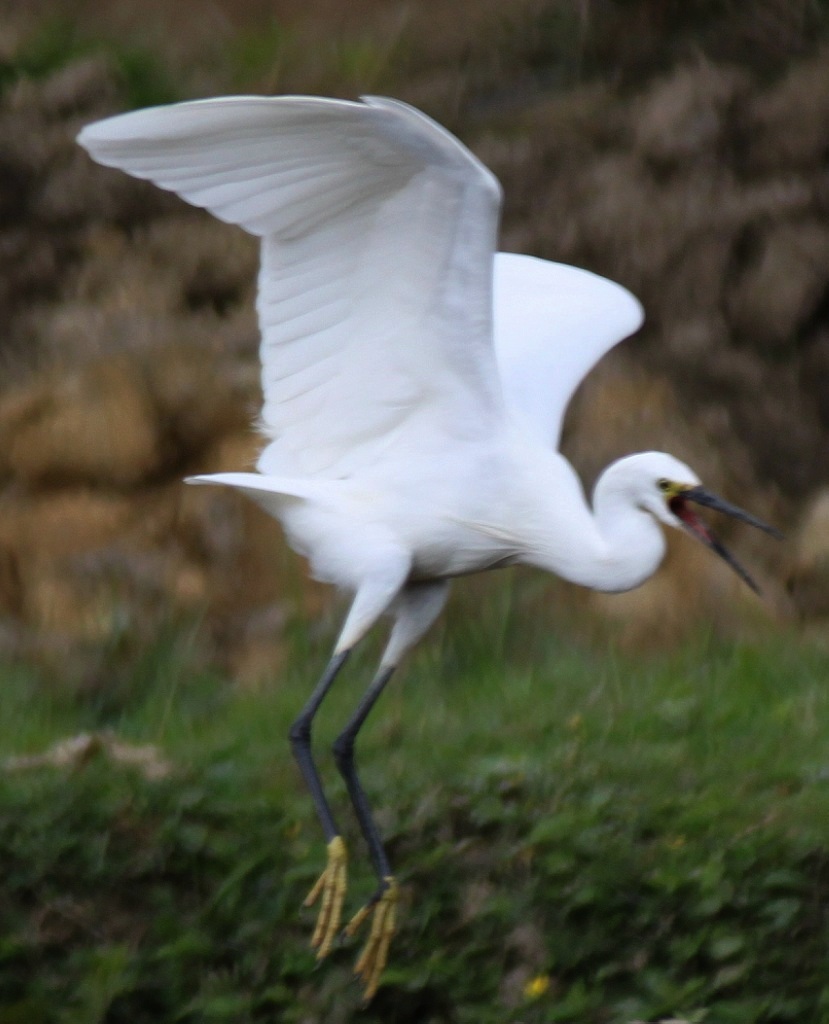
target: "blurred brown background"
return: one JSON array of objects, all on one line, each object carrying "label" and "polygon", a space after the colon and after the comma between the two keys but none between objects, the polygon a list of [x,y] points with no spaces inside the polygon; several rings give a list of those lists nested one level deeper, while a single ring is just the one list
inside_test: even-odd
[{"label": "blurred brown background", "polygon": [[764,604],[683,537],[674,538],[664,572],[635,594],[609,598],[551,584],[527,606],[547,615],[549,602],[579,610],[586,633],[610,620],[629,644],[672,642],[703,623],[728,633],[779,625],[822,635],[829,601],[829,4],[803,0],[510,0],[392,2],[388,0],[176,0],[31,0],[0,4],[0,652],[60,667],[123,636],[147,637],[173,619],[198,618],[206,656],[242,680],[255,680],[279,667],[282,632],[290,622],[330,607],[330,595],[304,580],[303,567],[283,549],[278,527],[231,493],[180,484],[186,473],[249,468],[258,446],[251,426],[258,408],[257,332],[252,307],[257,256],[255,242],[153,188],[93,165],[72,140],[83,123],[134,106],[229,92],[387,93],[414,103],[458,133],[501,178],[506,192],[502,246],[588,267],[628,285],[645,303],[648,325],[596,369],[571,409],[565,447],[589,484],[607,462],[634,449],[663,448],[690,462],[711,488],[787,530],[785,545],[744,530],[723,531],[765,586]]}]

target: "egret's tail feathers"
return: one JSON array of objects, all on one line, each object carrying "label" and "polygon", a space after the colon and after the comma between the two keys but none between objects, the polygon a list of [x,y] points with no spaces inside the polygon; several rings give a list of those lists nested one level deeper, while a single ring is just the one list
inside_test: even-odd
[{"label": "egret's tail feathers", "polygon": [[286,499],[311,500],[319,500],[325,496],[323,492],[330,492],[331,482],[307,480],[296,478],[268,476],[256,473],[236,472],[199,475],[185,478],[185,482],[191,484],[215,484],[232,487],[244,493],[269,511],[273,510],[278,504]]}]

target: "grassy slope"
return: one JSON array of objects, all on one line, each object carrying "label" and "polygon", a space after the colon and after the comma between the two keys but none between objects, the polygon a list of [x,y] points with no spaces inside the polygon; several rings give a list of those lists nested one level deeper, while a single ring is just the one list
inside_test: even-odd
[{"label": "grassy slope", "polygon": [[[671,1014],[720,1022],[829,1020],[829,977],[826,972],[827,824],[827,656],[778,642],[761,648],[699,644],[674,657],[641,665],[575,651],[510,614],[513,590],[494,588],[472,625],[460,616],[417,657],[366,729],[360,752],[365,775],[405,885],[406,910],[385,985],[367,1013],[357,1013],[358,993],[349,976],[354,949],[340,950],[316,973],[306,946],[309,922],[297,908],[321,864],[322,845],[307,797],[300,791],[283,736],[328,642],[295,638],[295,670],[273,692],[235,693],[194,669],[186,634],[172,634],[106,688],[56,688],[23,672],[7,671],[3,684],[0,745],[5,753],[31,751],[86,728],[112,728],[130,741],[156,743],[177,766],[174,776],[156,783],[101,758],[76,771],[40,769],[5,775],[0,783],[0,918],[0,1021],[286,1021],[443,1022],[654,1020]],[[326,708],[319,739],[326,743],[353,703],[369,664],[356,663]],[[371,880],[361,856],[354,856],[350,905],[371,891]],[[325,772],[338,807],[344,792],[325,758]],[[363,852],[348,823],[354,854]]]}]

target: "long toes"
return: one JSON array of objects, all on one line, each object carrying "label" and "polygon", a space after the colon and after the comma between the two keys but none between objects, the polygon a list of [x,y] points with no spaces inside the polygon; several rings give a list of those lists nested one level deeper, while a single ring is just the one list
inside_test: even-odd
[{"label": "long toes", "polygon": [[338,882],[338,871],[333,878],[326,878],[322,890],[322,900],[315,927],[311,940],[311,947],[316,950],[317,959],[323,959],[329,954],[340,927],[345,888],[344,883]]},{"label": "long toes", "polygon": [[366,1003],[375,995],[383,971],[387,963],[390,944],[396,930],[399,890],[395,878],[384,878],[384,887],[377,897],[359,911],[349,923],[345,930],[347,935],[353,935],[370,914],[372,918],[370,932],[355,966],[355,974],[364,985],[364,999]]},{"label": "long toes", "polygon": [[311,947],[317,951],[317,959],[322,959],[327,956],[339,931],[346,888],[347,858],[345,845],[341,837],[336,837],[328,844],[328,864],[302,904],[310,907],[320,899],[320,907],[316,924],[311,940]]}]

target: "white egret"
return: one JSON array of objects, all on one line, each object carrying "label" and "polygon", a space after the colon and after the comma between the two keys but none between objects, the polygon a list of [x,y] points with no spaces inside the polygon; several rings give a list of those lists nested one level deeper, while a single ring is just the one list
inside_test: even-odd
[{"label": "white egret", "polygon": [[322,902],[312,943],[324,957],[339,929],[346,886],[346,849],[311,754],[312,719],[353,648],[384,613],[394,620],[377,674],[333,748],[378,878],[378,890],[345,930],[350,934],[373,914],[369,938],[356,966],[369,999],[375,992],[395,926],[397,885],[354,764],[357,733],[405,652],[425,633],[445,604],[450,577],[520,563],[535,566],[587,587],[617,592],[638,586],[656,570],[666,549],[661,526],[681,527],[719,554],[753,587],[751,579],[696,514],[692,505],[705,505],[772,533],[771,527],[704,490],[693,471],[670,455],[645,451],[614,462],[598,479],[590,506],[575,472],[557,449],[563,415],[574,389],[599,358],[642,323],[641,305],[626,289],[588,272],[526,256],[495,253],[501,194],[497,180],[454,136],[416,109],[394,100],[370,97],[361,102],[304,97],[229,97],[132,112],[89,125],[78,138],[95,160],[153,182],[262,238],[258,299],[264,402],[260,424],[267,440],[254,473],[223,473],[191,480],[237,487],[280,520],[290,544],[309,560],[314,576],[349,591],[354,597],[327,668],[290,732],[292,748],[317,809],[328,845],[328,863],[305,903]]}]

